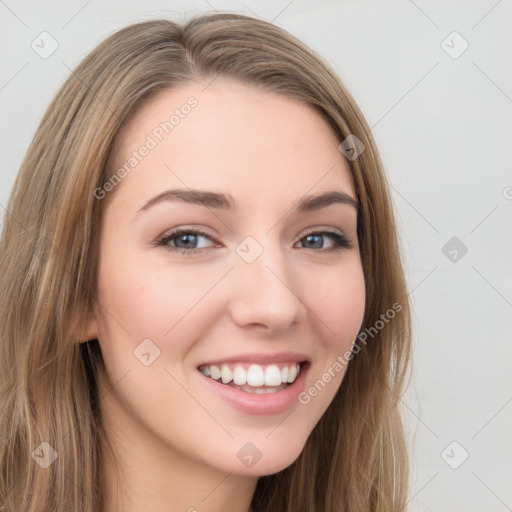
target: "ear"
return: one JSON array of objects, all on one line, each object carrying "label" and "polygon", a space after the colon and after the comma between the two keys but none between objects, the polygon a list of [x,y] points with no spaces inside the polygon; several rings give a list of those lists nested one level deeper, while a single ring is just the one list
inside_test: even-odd
[{"label": "ear", "polygon": [[97,322],[93,312],[91,312],[86,321],[84,327],[80,332],[80,343],[84,343],[93,339],[97,339],[99,330]]}]

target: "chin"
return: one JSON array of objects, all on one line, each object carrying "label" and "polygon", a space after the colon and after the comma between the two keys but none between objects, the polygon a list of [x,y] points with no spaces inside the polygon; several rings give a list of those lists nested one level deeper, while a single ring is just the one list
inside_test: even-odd
[{"label": "chin", "polygon": [[261,477],[278,473],[287,468],[295,462],[302,453],[302,446],[296,450],[292,450],[289,448],[286,452],[282,452],[282,448],[274,450],[270,447],[263,451],[260,459],[244,468],[244,464],[236,464],[234,468],[233,466],[228,470],[241,475]]}]

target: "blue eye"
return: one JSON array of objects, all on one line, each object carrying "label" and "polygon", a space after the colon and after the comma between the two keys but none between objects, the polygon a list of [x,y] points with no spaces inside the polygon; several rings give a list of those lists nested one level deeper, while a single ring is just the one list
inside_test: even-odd
[{"label": "blue eye", "polygon": [[[345,235],[341,235],[335,232],[324,231],[320,232],[309,233],[300,240],[306,240],[308,244],[314,245],[314,247],[306,246],[306,248],[319,248],[328,251],[334,250],[349,249],[353,247],[352,241],[347,237]],[[323,247],[323,241],[326,237],[329,238],[335,242],[335,246],[327,249],[318,246],[318,242]]]},{"label": "blue eye", "polygon": [[[156,243],[157,246],[162,246],[173,252],[180,252],[184,255],[198,253],[207,247],[198,247],[199,240],[202,238],[213,240],[210,236],[203,232],[195,230],[187,230],[177,229],[172,232],[160,238]],[[316,250],[321,249],[316,252],[334,252],[353,248],[352,240],[346,236],[335,232],[327,231],[320,231],[306,234],[299,242],[308,244],[303,246],[303,248]],[[332,247],[324,248],[324,240],[327,238],[334,242]],[[216,245],[213,242],[212,246]]]},{"label": "blue eye", "polygon": [[[211,240],[210,236],[205,233],[195,230],[186,230],[176,229],[176,230],[164,236],[157,241],[157,246],[163,246],[172,251],[180,251],[184,254],[191,252],[200,252],[200,248],[197,247],[198,239],[202,238],[206,238]],[[171,242],[177,244],[179,245],[171,245]]]}]

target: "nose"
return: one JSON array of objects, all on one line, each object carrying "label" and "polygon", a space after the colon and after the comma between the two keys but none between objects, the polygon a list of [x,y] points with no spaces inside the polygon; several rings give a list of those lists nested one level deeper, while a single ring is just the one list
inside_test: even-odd
[{"label": "nose", "polygon": [[231,287],[232,293],[229,307],[232,319],[240,327],[257,327],[273,332],[283,332],[295,323],[300,322],[306,315],[306,307],[302,299],[296,291],[297,283],[293,276],[293,269],[286,265],[282,254],[279,249],[271,250],[265,249],[254,261],[250,262],[236,254],[235,268],[231,273],[232,283]]}]

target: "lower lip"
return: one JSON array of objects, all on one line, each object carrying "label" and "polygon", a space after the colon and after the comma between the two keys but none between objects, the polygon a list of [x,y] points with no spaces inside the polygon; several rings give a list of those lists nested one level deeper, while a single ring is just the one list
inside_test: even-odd
[{"label": "lower lip", "polygon": [[267,415],[278,414],[288,410],[298,402],[298,396],[303,390],[305,385],[306,377],[310,364],[305,364],[296,380],[284,389],[276,392],[263,394],[257,394],[246,392],[218,382],[206,376],[201,372],[199,372],[206,384],[221,398],[236,409],[246,414],[259,415]]}]

